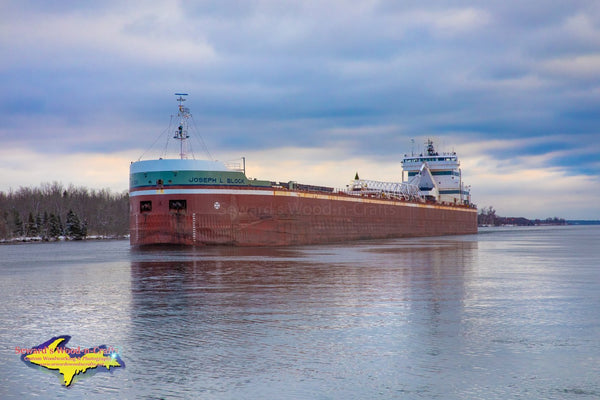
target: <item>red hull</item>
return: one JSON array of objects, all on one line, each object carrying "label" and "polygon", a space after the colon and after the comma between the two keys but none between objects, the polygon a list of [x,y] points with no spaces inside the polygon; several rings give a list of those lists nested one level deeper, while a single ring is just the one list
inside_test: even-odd
[{"label": "red hull", "polygon": [[[382,238],[467,234],[477,233],[477,210],[469,207],[433,205],[353,196],[270,189],[239,190],[230,186],[227,190],[199,190],[195,193],[163,193],[155,190],[132,191],[130,199],[130,242],[135,246],[162,244],[264,246],[295,245]],[[185,208],[172,207],[172,200],[185,201]],[[151,210],[142,211],[144,203],[151,202]]]}]

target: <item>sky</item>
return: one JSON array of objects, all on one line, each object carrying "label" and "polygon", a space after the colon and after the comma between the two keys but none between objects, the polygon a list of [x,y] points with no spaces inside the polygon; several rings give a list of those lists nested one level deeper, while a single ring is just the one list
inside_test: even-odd
[{"label": "sky", "polygon": [[186,104],[192,111],[196,140],[191,142],[196,157],[228,161],[245,157],[248,177],[343,187],[359,172],[361,178],[386,181],[400,181],[402,156],[432,138],[440,151],[458,152],[464,181],[472,187],[472,199],[480,208],[493,206],[498,215],[534,218],[600,219],[600,2],[571,0],[566,2],[494,0],[484,1],[382,1],[306,0],[189,1],[5,0],[0,3],[0,192],[52,182],[120,192],[127,190],[129,164],[159,147],[177,106],[175,92],[189,93]]}]

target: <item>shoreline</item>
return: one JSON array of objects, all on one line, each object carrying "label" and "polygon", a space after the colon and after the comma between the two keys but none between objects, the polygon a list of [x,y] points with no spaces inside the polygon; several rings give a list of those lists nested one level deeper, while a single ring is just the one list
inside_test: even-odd
[{"label": "shoreline", "polygon": [[50,243],[55,242],[59,243],[64,242],[75,242],[80,241],[84,242],[89,241],[99,241],[122,240],[129,240],[129,234],[124,235],[91,235],[84,238],[72,238],[65,236],[60,236],[56,238],[49,239],[45,239],[41,237],[20,237],[8,239],[0,239],[0,245],[28,244],[31,243]]}]

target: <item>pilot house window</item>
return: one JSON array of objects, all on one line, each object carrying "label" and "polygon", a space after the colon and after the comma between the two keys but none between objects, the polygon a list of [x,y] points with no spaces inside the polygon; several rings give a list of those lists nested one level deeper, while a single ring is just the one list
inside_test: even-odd
[{"label": "pilot house window", "polygon": [[169,210],[176,211],[186,210],[187,206],[187,204],[186,200],[169,200]]},{"label": "pilot house window", "polygon": [[140,212],[148,212],[152,211],[152,202],[150,201],[141,201],[140,204]]}]

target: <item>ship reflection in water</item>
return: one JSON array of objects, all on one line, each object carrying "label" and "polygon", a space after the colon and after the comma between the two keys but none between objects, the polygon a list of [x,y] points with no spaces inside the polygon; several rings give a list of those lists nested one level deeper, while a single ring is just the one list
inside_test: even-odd
[{"label": "ship reflection in water", "polygon": [[462,238],[458,240],[447,239],[368,242],[339,246],[265,249],[259,248],[147,249],[134,255],[132,266],[132,342],[140,347],[133,352],[147,355],[136,360],[136,368],[146,371],[136,379],[141,386],[167,397],[189,389],[193,393],[224,393],[233,398],[276,398],[284,394],[291,397],[316,398],[327,393],[350,399],[362,390],[364,399],[379,393],[386,397],[405,391],[420,391],[440,368],[435,357],[443,351],[460,351],[461,341],[445,349],[445,341],[456,338],[464,311],[465,284],[471,274],[477,242]]},{"label": "ship reflection in water", "polygon": [[[7,356],[0,358],[0,398],[127,399],[388,399],[392,398],[489,399],[600,399],[600,330],[599,227],[563,227],[505,228],[485,229],[477,235],[367,241],[335,245],[273,248],[191,247],[132,250],[126,241],[93,241],[0,246],[0,322],[0,344]],[[71,335],[73,346],[115,345],[127,366],[110,374],[87,375],[65,390],[57,373],[42,373],[27,367],[13,349],[29,347],[61,334]]]}]

